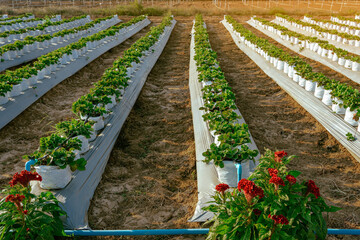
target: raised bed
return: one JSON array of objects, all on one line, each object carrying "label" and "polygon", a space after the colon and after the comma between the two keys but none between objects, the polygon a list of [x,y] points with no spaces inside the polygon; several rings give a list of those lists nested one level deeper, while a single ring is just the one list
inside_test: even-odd
[{"label": "raised bed", "polygon": [[[199,74],[197,70],[196,62],[194,59],[195,53],[194,26],[193,26],[190,49],[189,81],[189,85],[191,101],[195,142],[196,160],[196,167],[198,187],[198,200],[194,215],[189,221],[192,222],[205,222],[213,217],[213,213],[202,210],[203,207],[207,206],[209,201],[212,201],[212,197],[214,193],[215,186],[222,182],[218,179],[218,174],[215,166],[212,161],[208,164],[204,162],[205,158],[202,154],[209,149],[211,144],[215,142],[207,124],[203,119],[204,110],[200,110],[201,107],[204,107],[204,103],[202,99],[202,85],[198,78]],[[260,157],[260,152],[256,158],[256,162],[255,164],[251,161],[241,163],[242,169],[241,178],[248,178],[256,165],[257,165],[257,161]],[[250,133],[251,143],[247,145],[253,150],[258,150],[258,149]],[[237,121],[241,124],[246,123],[240,112],[237,108],[235,112],[242,118]],[[236,167],[234,163],[233,168],[236,172]]]},{"label": "raised bed", "polygon": [[24,52],[24,55],[21,55],[11,60],[4,60],[6,61],[0,63],[0,72],[5,70],[11,67],[19,65],[33,60],[41,56],[60,48],[77,41],[82,38],[85,37],[89,36],[95,33],[108,28],[121,22],[122,21],[117,18],[113,21],[103,21],[99,27],[94,27],[92,28],[87,30],[85,34],[67,40],[63,40],[60,42],[54,43],[50,43],[48,47],[43,47],[36,49],[33,50],[35,51]]},{"label": "raised bed", "polygon": [[[172,20],[172,25],[165,28],[164,33],[159,39],[152,52],[143,59],[138,66],[137,70],[131,76],[128,87],[126,87],[124,93],[120,102],[112,109],[112,113],[106,118],[105,127],[90,146],[90,150],[83,156],[87,160],[86,171],[76,171],[71,182],[63,189],[58,191],[54,191],[54,193],[61,203],[63,209],[67,212],[68,216],[65,222],[65,227],[69,229],[89,229],[87,217],[87,213],[91,199],[104,171],[114,145],[122,127],[145,83],[148,75],[160,56],[177,21]],[[36,183],[33,189],[35,193],[42,191]]]},{"label": "raised bed", "polygon": [[323,57],[308,48],[303,48],[300,52],[301,45],[297,45],[280,37],[279,35],[272,32],[262,27],[253,20],[250,20],[246,22],[251,26],[255,28],[271,38],[275,40],[286,47],[301,55],[311,59],[317,61],[326,66],[342,74],[358,84],[360,84],[360,72],[358,71],[353,71],[350,69],[343,66],[339,65],[337,61],[333,61],[327,57]]},{"label": "raised bed", "polygon": [[71,76],[101,55],[110,49],[120,44],[124,41],[138,32],[149,24],[151,23],[148,19],[144,19],[143,23],[134,28],[128,27],[129,31],[126,32],[118,37],[113,41],[108,42],[104,42],[99,46],[94,49],[88,50],[84,55],[69,63],[58,68],[44,79],[40,81],[38,81],[34,88],[26,90],[22,94],[11,99],[5,104],[0,106],[0,129],[2,128],[23,111],[38,99],[55,86],[62,81]]},{"label": "raised bed", "polygon": [[355,159],[360,162],[360,142],[358,139],[355,141],[348,141],[346,135],[348,133],[353,133],[357,130],[345,121],[340,115],[334,113],[332,109],[326,105],[322,103],[322,101],[315,97],[313,92],[306,91],[305,89],[300,86],[290,78],[282,71],[275,68],[273,64],[267,61],[259,54],[245,44],[235,32],[226,20],[220,21],[230,33],[236,45],[269,76],[296,101],[316,119],[321,124],[326,128],[328,132],[332,135],[353,155]]}]

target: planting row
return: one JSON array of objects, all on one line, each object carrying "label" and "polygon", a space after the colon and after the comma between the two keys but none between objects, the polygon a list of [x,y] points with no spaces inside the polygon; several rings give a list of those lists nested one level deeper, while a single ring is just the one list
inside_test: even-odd
[{"label": "planting row", "polygon": [[[312,24],[317,25],[323,28],[326,28],[331,30],[335,30],[340,32],[344,32],[348,34],[359,36],[360,36],[360,27],[353,26],[349,26],[349,25],[336,22],[330,20],[318,19],[311,16],[304,16],[304,20],[302,21]],[[334,34],[336,33],[335,31]]]},{"label": "planting row", "polygon": [[35,16],[31,13],[25,13],[27,14],[17,15],[19,16],[8,17],[8,15],[6,14],[2,15],[2,18],[0,18],[0,23],[5,22],[22,21],[24,21],[35,18]]},{"label": "planting row", "polygon": [[198,80],[202,86],[202,107],[199,109],[204,111],[203,119],[206,123],[210,134],[214,137],[214,141],[208,150],[203,153],[206,163],[213,163],[216,167],[218,174],[219,181],[228,184],[233,187],[236,187],[237,181],[237,172],[234,163],[239,164],[255,160],[259,153],[257,150],[249,148],[251,141],[250,134],[247,123],[239,124],[240,115],[236,112],[235,95],[228,84],[216,58],[216,53],[211,48],[207,31],[201,15],[197,15],[195,20],[194,29],[194,48],[195,54],[194,58],[197,68]]},{"label": "planting row", "polygon": [[232,18],[226,15],[225,19],[232,29],[242,42],[258,53],[264,58],[272,64],[279,70],[284,71],[285,74],[296,82],[308,92],[314,92],[314,96],[319,99],[326,105],[331,106],[333,111],[338,114],[345,114],[344,119],[345,121],[353,126],[358,126],[358,118],[360,115],[360,94],[358,90],[351,87],[336,80],[327,78],[324,74],[312,71],[312,68],[307,63],[296,56],[294,57],[290,55],[281,49],[270,43],[265,39],[258,37],[242,25],[238,23]]},{"label": "planting row", "polygon": [[341,16],[331,16],[330,20],[334,22],[335,22],[347,25],[356,27],[360,27],[360,22],[359,17],[358,19],[356,15],[354,20],[354,18],[349,18]]},{"label": "planting row", "polygon": [[[0,32],[10,31],[22,29],[30,27],[34,27],[45,22],[48,19],[38,18],[31,18],[27,20],[20,20],[9,22],[0,22]],[[61,19],[61,15],[56,15],[58,16],[52,17],[51,16],[50,21],[60,21]]]},{"label": "planting row", "polygon": [[104,30],[89,37],[83,38],[76,42],[39,58],[33,65],[29,65],[18,69],[14,71],[7,71],[6,74],[0,75],[0,80],[2,77],[4,81],[20,81],[20,83],[14,85],[11,91],[6,94],[11,96],[11,100],[1,106],[3,115],[0,119],[0,129],[3,127],[48,91],[59,83],[77,72],[105,52],[121,43],[128,38],[139,31],[150,22],[146,19],[140,23],[134,24],[133,21],[112,28],[108,30]]},{"label": "planting row", "polygon": [[57,21],[47,21],[44,23],[40,24],[35,27],[31,27],[14,31],[8,31],[0,33],[0,46],[20,40],[24,40],[28,36],[33,36],[33,37],[46,34],[52,34],[66,29],[75,28],[83,25],[91,21],[90,16],[82,15],[84,16],[75,17],[68,19]]},{"label": "planting row", "polygon": [[260,27],[280,36],[284,40],[290,42],[295,45],[299,45],[301,48],[305,48],[309,49],[313,51],[322,57],[329,59],[341,66],[350,69],[355,72],[360,71],[360,56],[354,55],[345,50],[338,48],[324,40],[320,40],[315,37],[311,37],[292,31],[287,28],[275,23],[266,20],[258,17],[253,17],[250,21],[256,25]]},{"label": "planting row", "polygon": [[352,34],[338,32],[337,30],[331,30],[323,28],[315,24],[311,24],[306,22],[301,21],[289,16],[281,14],[276,14],[276,21],[283,24],[287,24],[299,29],[303,30],[309,33],[309,34],[313,34],[339,43],[346,44],[351,46],[360,47],[360,37],[355,35],[350,35]]},{"label": "planting row", "polygon": [[[120,22],[117,15],[104,18],[100,18],[85,24],[86,25],[81,26],[71,29],[63,30],[52,35],[48,34],[35,37],[28,36],[22,41],[17,41],[14,43],[6,45],[0,48],[0,54],[2,54],[0,57],[2,63],[0,63],[0,72],[10,67],[14,66],[30,61],[61,47],[65,46],[73,42],[77,41],[81,38],[86,37],[96,32],[103,30]],[[84,19],[83,21],[88,21]]]},{"label": "planting row", "polygon": [[[168,17],[163,20],[162,24],[152,29],[147,35],[136,42],[127,50],[122,57],[114,62],[113,67],[106,70],[100,81],[96,83],[89,93],[81,97],[73,103],[72,110],[79,118],[59,123],[56,127],[57,131],[50,136],[40,139],[40,149],[31,156],[39,160],[36,169],[40,175],[50,177],[41,169],[49,169],[46,166],[64,169],[60,175],[62,179],[50,180],[51,186],[46,186],[47,180],[43,181],[41,187],[46,189],[53,188],[64,188],[71,179],[70,169],[73,170],[77,169],[84,170],[86,164],[86,160],[80,156],[89,150],[89,141],[94,141],[99,133],[106,125],[106,120],[111,114],[112,110],[119,102],[126,88],[130,83],[131,75],[137,71],[145,59],[155,51],[158,43],[164,35],[164,29],[171,24],[171,17]],[[145,24],[148,19],[144,16],[140,16],[135,18],[126,24],[133,27],[137,25]],[[100,36],[114,37],[117,30],[113,29],[97,34]],[[119,34],[119,30],[123,28],[125,24],[121,24],[116,34]],[[56,144],[52,144],[55,140]],[[60,144],[61,148],[57,148]],[[61,156],[69,156],[65,158]]]}]

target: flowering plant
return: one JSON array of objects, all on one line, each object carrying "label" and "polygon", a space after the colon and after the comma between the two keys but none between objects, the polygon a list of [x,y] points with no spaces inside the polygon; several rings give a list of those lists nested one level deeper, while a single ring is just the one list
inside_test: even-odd
[{"label": "flowering plant", "polygon": [[326,223],[322,215],[323,212],[334,212],[339,210],[339,208],[327,205],[321,196],[320,191],[313,180],[304,181],[300,182],[297,178],[301,173],[297,171],[288,171],[286,166],[295,156],[287,157],[287,153],[284,151],[273,152],[268,149],[259,161],[259,164],[252,175],[247,179],[243,179],[239,181],[237,189],[229,191],[229,187],[225,184],[220,184],[215,188],[216,192],[213,198],[212,204],[203,209],[213,212],[215,216],[210,222],[214,223],[210,229],[207,239],[242,239],[247,240],[268,239],[282,239],[286,240],[305,239],[325,239],[327,232]]},{"label": "flowering plant", "polygon": [[24,170],[20,174],[16,172],[9,184],[10,186],[6,187],[2,192],[3,195],[6,195],[5,200],[0,201],[0,223],[1,239],[7,240],[22,239],[41,239],[45,240],[54,239],[54,235],[59,236],[64,236],[63,225],[60,217],[67,214],[60,208],[58,200],[53,195],[51,192],[44,192],[37,196],[31,193],[30,181],[42,181],[41,176],[37,173]]}]

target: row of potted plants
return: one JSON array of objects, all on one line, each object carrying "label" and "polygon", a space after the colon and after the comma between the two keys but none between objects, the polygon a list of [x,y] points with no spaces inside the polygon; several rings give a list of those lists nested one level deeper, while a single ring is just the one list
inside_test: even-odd
[{"label": "row of potted plants", "polygon": [[[110,40],[113,36],[121,34],[119,31],[124,28],[129,26],[134,22],[130,21],[130,22],[122,24],[118,26],[114,26],[106,30],[101,31],[89,36],[82,38],[76,42],[70,44],[49,53],[38,58],[38,60],[32,63],[16,69],[12,71],[8,70],[3,74],[0,75],[0,105],[6,103],[9,97],[14,97],[20,95],[22,91],[26,91],[31,86],[37,84],[37,81],[45,78],[45,76],[56,70],[61,65],[65,65],[87,52],[87,50],[94,48],[102,43],[106,39]],[[113,19],[110,21],[102,20],[105,27],[112,23],[112,21],[118,21],[116,16],[107,18],[108,20]],[[99,28],[93,28],[94,32]]]},{"label": "row of potted plants", "polygon": [[250,135],[247,124],[239,124],[238,121],[241,117],[234,111],[237,109],[235,102],[235,95],[228,84],[216,58],[216,53],[211,48],[207,31],[201,15],[195,16],[194,31],[194,46],[195,54],[194,58],[197,68],[198,78],[202,85],[202,92],[203,106],[200,110],[204,110],[203,119],[207,124],[210,132],[214,138],[214,142],[207,151],[202,154],[205,158],[204,162],[208,163],[212,162],[216,167],[220,181],[228,184],[233,187],[236,187],[237,174],[234,163],[241,163],[247,161],[254,161],[255,157],[260,153],[256,150],[250,149],[247,144],[251,143]]},{"label": "row of potted plants", "polygon": [[267,40],[257,36],[249,30],[229,16],[225,16],[225,21],[239,39],[240,41],[244,43],[262,56],[268,61],[274,65],[277,69],[282,71],[295,81],[307,91],[314,92],[314,96],[322,100],[323,103],[332,107],[332,110],[338,114],[345,114],[344,120],[353,126],[358,126],[358,119],[360,115],[360,95],[359,90],[337,80],[330,79],[323,74],[312,70],[312,67],[303,60],[297,56],[292,56],[285,51],[272,44]]},{"label": "row of potted plants", "polygon": [[0,18],[0,22],[5,22],[19,20],[26,20],[32,18],[34,18],[34,15],[31,13],[27,13],[23,14],[15,16],[10,17],[6,14],[2,15],[2,18]]},{"label": "row of potted plants", "polygon": [[351,26],[337,22],[336,22],[329,20],[319,19],[309,15],[305,15],[304,17],[304,21],[309,23],[318,25],[318,26],[343,32],[353,35],[355,35],[359,36],[360,34],[360,27],[355,26]]},{"label": "row of potted plants", "polygon": [[93,21],[87,23],[81,26],[71,29],[66,29],[59,32],[52,34],[47,34],[36,36],[28,36],[21,40],[16,41],[13,43],[5,45],[0,48],[0,57],[1,61],[9,61],[13,60],[16,56],[21,55],[25,52],[36,51],[40,48],[49,47],[51,43],[58,43],[69,39],[78,37],[87,34],[90,29],[99,27],[102,25],[111,23],[111,20],[117,19],[117,16],[110,16],[103,18],[99,18]]},{"label": "row of potted plants", "polygon": [[[19,20],[8,22],[0,22],[0,32],[8,31],[12,30],[16,30],[33,26],[35,26],[42,23],[46,21],[46,19],[42,18],[29,18],[31,19],[23,20]],[[60,20],[59,17],[61,15],[50,17],[51,20]]]},{"label": "row of potted plants", "polygon": [[326,38],[331,39],[340,43],[347,44],[358,47],[360,46],[360,36],[353,35],[346,33],[342,33],[338,31],[333,29],[333,30],[323,28],[315,24],[308,23],[294,18],[290,16],[282,14],[276,14],[276,19],[281,22],[284,23],[289,24],[295,27],[323,37]]},{"label": "row of potted plants", "polygon": [[48,20],[44,23],[38,25],[34,27],[30,27],[18,30],[7,31],[0,33],[0,42],[9,43],[19,40],[23,39],[27,36],[36,36],[45,34],[53,32],[57,32],[65,29],[79,27],[77,26],[83,25],[91,21],[90,16],[82,15],[83,16],[78,16],[63,20],[57,21],[52,21]]},{"label": "row of potted plants", "polygon": [[274,152],[268,149],[259,160],[259,164],[251,176],[247,179],[241,179],[238,183],[236,189],[231,189],[227,184],[221,183],[215,187],[215,193],[212,200],[204,210],[214,213],[214,217],[205,224],[212,223],[206,240],[215,240],[219,239],[228,240],[236,239],[241,240],[301,240],[305,239],[310,240],[324,240],[327,236],[327,224],[324,218],[328,213],[340,210],[340,208],[327,205],[323,197],[321,196],[320,189],[313,180],[300,180],[300,171],[288,170],[287,166],[296,156],[287,156],[286,151],[280,151]]},{"label": "row of potted plants", "polygon": [[272,32],[279,35],[284,40],[292,42],[294,44],[300,45],[303,48],[307,48],[313,51],[321,56],[329,59],[333,61],[338,63],[339,65],[352,70],[353,71],[360,71],[360,56],[355,55],[341,48],[337,48],[337,47],[327,42],[328,41],[321,40],[316,37],[312,37],[308,36],[292,31],[285,27],[280,25],[258,17],[254,17],[250,19],[259,26]]},{"label": "row of potted plants", "polygon": [[336,22],[343,24],[346,24],[347,25],[360,27],[360,20],[355,14],[355,18],[350,18],[342,16],[331,16],[330,20]]},{"label": "row of potted plants", "polygon": [[[86,165],[86,160],[80,156],[90,149],[90,142],[94,141],[99,133],[105,126],[105,120],[119,101],[125,90],[131,75],[137,68],[142,60],[151,53],[163,36],[164,28],[170,24],[172,17],[166,17],[159,26],[151,28],[150,32],[145,36],[136,41],[129,49],[125,51],[122,57],[114,62],[112,67],[105,71],[100,81],[96,83],[89,93],[81,97],[73,103],[72,111],[78,117],[70,120],[58,123],[55,128],[57,131],[49,136],[40,139],[40,148],[30,156],[25,156],[26,159],[37,159],[35,169],[41,176],[43,180],[39,186],[46,189],[63,188],[71,181],[71,170],[84,170]],[[99,33],[100,36],[115,36],[115,33],[122,33],[135,27],[146,23],[147,16],[138,16],[128,22]]]}]

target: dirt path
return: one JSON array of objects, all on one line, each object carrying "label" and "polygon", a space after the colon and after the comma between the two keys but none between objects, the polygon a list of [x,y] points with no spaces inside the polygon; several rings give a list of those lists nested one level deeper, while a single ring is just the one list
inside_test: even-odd
[{"label": "dirt path", "polygon": [[[289,167],[303,172],[302,179],[312,179],[319,185],[322,195],[326,200],[328,204],[334,205],[344,208],[336,213],[329,214],[328,227],[333,228],[360,228],[360,164],[354,160],[348,152],[307,112],[287,94],[236,46],[230,35],[219,21],[212,18],[207,21],[210,39],[213,49],[217,52],[220,65],[225,74],[226,78],[236,95],[236,102],[247,123],[256,143],[261,151],[265,148],[284,150],[290,154],[298,156]],[[345,236],[338,239],[360,239],[353,236]],[[333,235],[328,239],[337,239]]]},{"label": "dirt path", "polygon": [[237,21],[241,22],[244,26],[255,34],[259,37],[266,39],[271,43],[282,49],[293,56],[298,56],[304,60],[312,67],[314,72],[320,72],[326,75],[327,77],[338,80],[351,86],[355,88],[360,89],[360,85],[356,83],[342,74],[320,63],[309,58],[303,56],[297,53],[286,47],[270,37],[246,23],[247,20],[249,20],[249,17],[242,17],[240,18],[236,18]]},{"label": "dirt path", "polygon": [[[72,76],[63,81],[34,103],[0,131],[0,186],[8,182],[12,175],[16,172],[24,169],[24,161],[21,157],[26,154],[31,154],[39,145],[39,138],[49,135],[49,132],[54,130],[53,128],[56,123],[73,117],[71,110],[72,103],[80,97],[88,92],[94,82],[98,82],[106,69],[112,66],[113,61],[120,57],[124,51],[130,47],[135,41],[146,34],[155,23],[152,23],[151,25],[143,29],[132,37],[128,39],[121,44],[105,53]],[[154,21],[159,22],[161,18],[155,18]]]},{"label": "dirt path", "polygon": [[[141,93],[122,130],[114,148],[102,179],[96,191],[89,210],[89,221],[92,229],[128,229],[185,228],[198,227],[198,223],[186,223],[193,214],[197,199],[197,188],[195,166],[195,149],[188,81],[189,51],[192,20],[182,20],[177,18],[178,22],[173,31],[168,43],[158,61],[150,73]],[[197,239],[195,236],[185,237],[153,237],[130,237],[125,239]],[[199,239],[204,239],[202,235]]]}]

